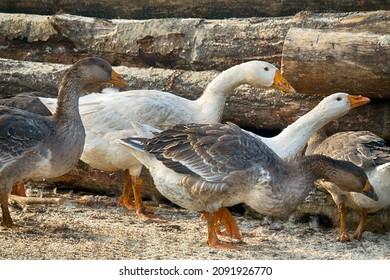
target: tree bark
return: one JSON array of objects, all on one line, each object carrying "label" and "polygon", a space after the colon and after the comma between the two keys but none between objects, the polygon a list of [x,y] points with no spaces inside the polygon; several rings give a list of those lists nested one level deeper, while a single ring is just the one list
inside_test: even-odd
[{"label": "tree bark", "polygon": [[327,95],[335,91],[340,91],[372,97],[390,98],[390,36],[368,32],[350,32],[335,30],[325,30],[301,28],[291,28],[286,37],[283,50],[282,62],[284,74],[287,79],[291,81],[298,92],[304,93],[318,92]]},{"label": "tree bark", "polygon": [[364,11],[385,10],[390,8],[389,2],[381,0],[351,0],[347,1],[333,0],[302,0],[284,1],[250,0],[237,1],[231,0],[203,0],[199,1],[187,0],[156,1],[148,0],[92,0],[82,1],[64,0],[60,1],[54,0],[39,1],[15,0],[2,0],[0,3],[0,10],[5,12],[14,13],[29,13],[49,15],[62,11],[76,15],[105,18],[141,19],[177,17],[185,18],[192,17],[221,19],[231,17],[241,18],[242,17],[283,16],[292,15],[300,11],[321,12],[341,12]]}]

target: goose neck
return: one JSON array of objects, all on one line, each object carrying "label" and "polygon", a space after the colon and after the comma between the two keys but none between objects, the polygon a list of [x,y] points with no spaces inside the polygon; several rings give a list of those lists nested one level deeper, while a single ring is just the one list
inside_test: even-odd
[{"label": "goose neck", "polygon": [[58,120],[68,120],[76,118],[81,119],[79,112],[79,98],[81,94],[83,86],[77,78],[75,79],[69,78],[69,72],[67,76],[66,74],[60,85],[58,93],[57,102],[58,103],[57,108],[53,116],[55,118]]},{"label": "goose neck", "polygon": [[223,110],[226,102],[227,97],[232,93],[234,89],[243,84],[246,83],[245,75],[241,69],[240,64],[224,71],[220,74],[213,80],[209,84],[206,88],[203,94],[195,101],[200,108],[204,114],[208,116],[215,121],[220,121],[222,117]]},{"label": "goose neck", "polygon": [[286,160],[294,160],[300,157],[306,144],[310,138],[314,133],[320,129],[330,121],[333,119],[323,110],[318,106],[298,119],[292,124],[286,127],[281,133],[274,137],[268,140],[266,138],[265,142],[270,144],[271,148],[282,158]]}]

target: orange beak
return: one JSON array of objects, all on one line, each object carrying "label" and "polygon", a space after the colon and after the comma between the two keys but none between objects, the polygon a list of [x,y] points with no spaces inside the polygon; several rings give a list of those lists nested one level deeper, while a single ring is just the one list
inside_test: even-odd
[{"label": "orange beak", "polygon": [[280,71],[281,70],[277,70],[275,74],[274,81],[274,82],[272,86],[273,88],[289,93],[296,93],[295,89],[291,86],[289,82],[283,77]]},{"label": "orange beak", "polygon": [[109,81],[109,83],[116,85],[122,86],[126,86],[128,85],[127,83],[122,76],[112,69],[111,78]]},{"label": "orange beak", "polygon": [[350,102],[352,108],[355,108],[361,106],[370,102],[370,99],[359,95],[360,96],[353,95],[349,95],[348,98]]},{"label": "orange beak", "polygon": [[375,201],[378,201],[379,199],[374,189],[368,180],[367,180],[365,185],[362,191],[362,195],[363,194],[372,199]]}]

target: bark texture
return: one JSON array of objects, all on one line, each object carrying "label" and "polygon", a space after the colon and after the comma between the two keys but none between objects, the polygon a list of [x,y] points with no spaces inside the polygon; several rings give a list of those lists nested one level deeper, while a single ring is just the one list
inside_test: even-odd
[{"label": "bark texture", "polygon": [[314,90],[323,94],[330,94],[335,90],[377,98],[390,98],[390,53],[390,36],[368,32],[354,32],[333,30],[298,28],[291,28],[285,39],[282,62],[285,76],[295,85],[297,91],[303,93],[309,93]]}]

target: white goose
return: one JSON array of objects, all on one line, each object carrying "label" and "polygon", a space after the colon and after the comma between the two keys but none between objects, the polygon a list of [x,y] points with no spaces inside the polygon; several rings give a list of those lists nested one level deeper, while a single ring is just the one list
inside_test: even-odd
[{"label": "white goose", "polygon": [[[135,90],[116,93],[94,94],[85,96],[80,99],[80,111],[83,123],[86,129],[86,142],[81,159],[92,167],[106,171],[125,170],[125,185],[120,201],[123,206],[132,210],[134,206],[130,198],[131,189],[133,189],[135,200],[135,210],[138,216],[151,217],[142,205],[141,192],[141,180],[139,176],[143,165],[133,157],[126,148],[116,142],[117,139],[136,135],[129,121],[139,121],[163,129],[169,128],[178,123],[207,123],[220,122],[226,99],[235,88],[243,84],[248,84],[254,87],[266,88],[271,87],[288,92],[296,92],[282,76],[277,68],[270,63],[259,61],[250,61],[233,67],[221,73],[209,84],[202,95],[197,100],[189,100],[170,93],[154,90]],[[51,111],[55,110],[56,104],[55,99],[40,98],[41,100]]]},{"label": "white goose", "polygon": [[[317,183],[330,193],[337,206],[339,215],[340,230],[339,241],[342,242],[360,238],[364,230],[367,213],[373,213],[390,206],[390,147],[386,146],[385,141],[376,135],[368,131],[350,131],[337,133],[327,138],[325,132],[321,130],[309,140],[306,154],[320,154],[328,156],[335,159],[350,161],[364,169],[371,183],[377,192],[379,199],[378,201],[373,201],[365,197],[355,193],[345,192],[333,183],[320,181]],[[360,212],[360,222],[355,232],[351,236],[345,231],[346,205]]]},{"label": "white goose", "polygon": [[[235,249],[235,247],[220,242],[215,231],[216,214],[219,209],[241,203],[245,203],[260,213],[274,216],[287,215],[304,199],[313,186],[316,179],[322,178],[336,183],[345,190],[363,193],[373,199],[378,199],[366,176],[362,169],[349,162],[339,161],[320,155],[307,156],[293,163],[285,162],[257,137],[231,123],[203,125],[199,124],[179,125],[156,134],[151,138],[130,138],[117,141],[129,149],[149,170],[159,191],[170,200],[184,208],[194,211],[204,211],[208,226],[208,245],[214,247],[225,249]],[[138,124],[138,134],[149,137],[151,133],[149,127]]]},{"label": "white goose", "polygon": [[307,142],[314,133],[331,121],[339,118],[345,115],[352,109],[368,103],[370,99],[365,97],[352,95],[346,93],[339,92],[330,95],[326,97],[313,109],[282,130],[282,132],[271,138],[257,136],[283,159],[289,161],[294,161],[303,154]]}]

